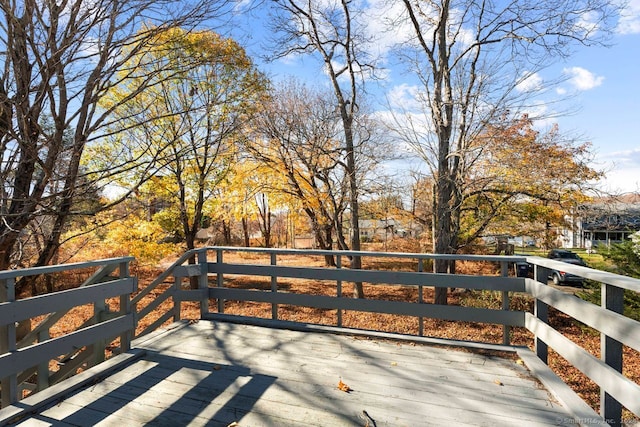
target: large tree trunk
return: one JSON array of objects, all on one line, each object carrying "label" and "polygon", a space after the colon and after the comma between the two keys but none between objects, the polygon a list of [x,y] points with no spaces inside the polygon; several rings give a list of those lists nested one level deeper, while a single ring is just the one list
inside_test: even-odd
[{"label": "large tree trunk", "polygon": [[[446,177],[439,177],[436,186],[436,194],[434,250],[436,254],[447,254],[451,252],[450,245],[452,239],[451,232],[451,212],[449,205],[451,194],[450,187],[447,183]],[[447,304],[448,300],[446,287],[435,287],[434,304]],[[449,273],[449,260],[443,259],[436,259],[434,263],[434,273]]]},{"label": "large tree trunk", "polygon": [[241,220],[242,227],[244,238],[244,246],[246,247],[250,247],[250,237],[249,233],[248,220],[247,218],[243,216]]},{"label": "large tree trunk", "polygon": [[[349,196],[351,219],[351,231],[350,242],[352,251],[361,251],[361,245],[359,223],[359,211],[358,188],[353,131],[353,110],[348,111],[340,93],[339,97],[341,106],[342,118],[345,134],[345,141],[347,165],[346,173],[348,174],[349,182]],[[353,292],[354,298],[365,298],[364,291],[362,282],[355,282]],[[360,256],[352,256],[350,259],[350,269],[362,269],[362,261]]]}]

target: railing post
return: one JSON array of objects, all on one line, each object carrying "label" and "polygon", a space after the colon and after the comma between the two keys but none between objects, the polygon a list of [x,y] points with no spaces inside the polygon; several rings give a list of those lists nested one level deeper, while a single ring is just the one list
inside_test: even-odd
[{"label": "railing post", "polygon": [[[548,324],[548,305],[540,300],[536,298],[534,302],[534,315],[541,321]],[[536,356],[546,364],[548,364],[548,345],[545,343],[536,335],[534,341]],[[549,269],[541,266],[535,266],[534,273],[534,280],[541,282],[546,285],[549,277]]]},{"label": "railing post", "polygon": [[[340,298],[342,297],[342,280],[337,280],[336,283],[336,289],[337,297]],[[338,327],[342,327],[342,309],[338,308],[337,311],[337,325]],[[336,256],[336,269],[339,269],[338,270],[342,268],[342,257],[339,253]]]},{"label": "railing post", "polygon": [[[134,318],[133,330],[132,328],[122,333],[120,337],[120,348],[123,353],[130,350],[131,346],[131,341],[135,333],[137,323]],[[131,295],[126,294],[120,296],[120,315],[130,315],[132,312]],[[128,261],[124,262],[121,262],[119,266],[119,278],[123,279],[130,278],[129,263]]]},{"label": "railing post", "polygon": [[174,276],[173,291],[173,317],[174,322],[181,320],[181,301],[180,296],[181,294],[183,277],[178,276]]},{"label": "railing post", "polygon": [[[619,372],[622,372],[623,362],[623,344],[601,332],[601,359],[609,366]],[[618,426],[622,425],[622,405],[605,391],[601,387],[600,413],[609,425],[613,425]],[[624,289],[611,285],[603,283],[601,286],[601,304],[603,308],[621,314],[623,313],[624,303]]]},{"label": "railing post", "polygon": [[[50,373],[48,363],[48,361],[41,363],[37,366],[37,390],[40,391],[45,389],[49,387],[49,377]],[[40,343],[50,339],[50,334],[48,329],[44,329],[38,333],[38,342]]]},{"label": "railing post", "polygon": [[208,306],[209,302],[209,298],[207,290],[208,288],[208,268],[207,253],[206,249],[202,250],[198,253],[198,261],[200,268],[200,273],[198,285],[199,290],[204,293],[200,301],[200,319],[205,318],[209,311]]},{"label": "railing post", "polygon": [[[0,407],[5,407],[17,401],[18,400],[17,381],[17,373],[4,378],[0,378],[1,390],[1,398]],[[0,354],[16,351],[16,326],[14,322],[0,327]],[[0,285],[0,302],[11,302],[15,301],[15,278],[10,278],[2,281]]]},{"label": "railing post", "polygon": [[[502,291],[502,311],[508,311],[510,306],[509,291]],[[503,324],[503,345],[510,345],[510,331],[511,329],[509,325]],[[501,273],[502,277],[508,277],[508,261],[501,261]]]},{"label": "railing post", "polygon": [[[277,280],[277,276],[273,275],[271,277],[271,292],[273,293],[277,293],[277,287],[278,289]],[[272,317],[273,321],[278,319],[278,304],[276,303],[272,303]],[[270,255],[270,264],[271,266],[275,266],[277,264],[276,260],[277,260],[276,254],[277,253],[273,252]]]},{"label": "railing post", "polygon": [[[107,305],[104,299],[102,300],[98,300],[94,302],[94,323],[98,324],[104,321],[108,313]],[[94,353],[93,356],[93,364],[96,365],[105,361],[105,352],[107,344],[106,340],[100,340],[94,343],[93,348]]]},{"label": "railing post", "polygon": [[[424,319],[421,315],[418,319],[418,335],[423,337],[424,333]],[[418,285],[418,304],[424,304],[423,285]],[[418,258],[418,265],[417,272],[424,272],[424,262],[423,258]]]},{"label": "railing post", "polygon": [[[223,251],[220,249],[216,249],[216,262],[220,267],[223,263]],[[224,287],[224,283],[223,274],[218,271],[216,281],[216,287],[220,288]],[[222,298],[218,298],[217,303],[217,309],[218,313],[224,313],[224,301]]]}]

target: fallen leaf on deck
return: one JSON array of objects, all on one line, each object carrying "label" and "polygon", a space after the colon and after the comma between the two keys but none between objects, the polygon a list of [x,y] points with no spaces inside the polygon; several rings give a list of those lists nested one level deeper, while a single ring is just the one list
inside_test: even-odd
[{"label": "fallen leaf on deck", "polygon": [[340,379],[337,388],[338,386],[338,389],[347,393],[348,393],[353,390],[352,389]]},{"label": "fallen leaf on deck", "polygon": [[496,379],[495,381],[494,379],[494,383],[501,386],[505,386],[504,385],[500,380]]},{"label": "fallen leaf on deck", "polygon": [[391,362],[391,366],[397,366],[397,362]]},{"label": "fallen leaf on deck", "polygon": [[522,359],[518,359],[517,361],[516,359],[516,363],[520,365],[524,365],[524,363]]},{"label": "fallen leaf on deck", "polygon": [[212,368],[215,370],[216,370],[216,371],[221,369],[221,366],[220,365],[216,365]]}]

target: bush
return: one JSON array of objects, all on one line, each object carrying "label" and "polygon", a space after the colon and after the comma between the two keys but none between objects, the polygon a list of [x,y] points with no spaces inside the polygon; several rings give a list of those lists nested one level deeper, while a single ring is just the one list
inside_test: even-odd
[{"label": "bush", "polygon": [[[640,278],[640,233],[635,233],[630,240],[611,245],[608,249],[605,249],[601,252],[604,258],[611,262],[611,266],[608,270],[615,273],[636,278]],[[640,293],[628,290],[624,290],[624,315],[630,318],[640,321]],[[581,298],[594,304],[601,305],[601,288],[599,283],[590,281],[585,282],[585,290],[576,294]]]}]

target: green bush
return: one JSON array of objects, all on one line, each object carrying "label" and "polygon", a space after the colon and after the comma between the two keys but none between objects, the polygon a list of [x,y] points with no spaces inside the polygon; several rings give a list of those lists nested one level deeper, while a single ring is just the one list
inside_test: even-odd
[{"label": "green bush", "polygon": [[[634,239],[611,245],[609,248],[601,252],[602,256],[608,261],[606,270],[611,272],[636,278],[640,278],[640,236],[637,232]],[[624,290],[624,315],[630,318],[640,321],[640,293],[628,290]],[[585,284],[585,290],[576,294],[581,298],[598,305],[601,305],[601,288],[599,283],[588,281]]]}]

